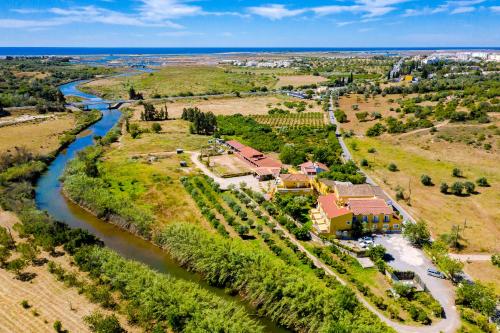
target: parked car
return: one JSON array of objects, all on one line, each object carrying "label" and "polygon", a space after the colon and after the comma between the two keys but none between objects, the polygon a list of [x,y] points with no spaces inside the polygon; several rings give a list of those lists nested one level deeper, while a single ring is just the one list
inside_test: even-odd
[{"label": "parked car", "polygon": [[427,274],[431,276],[439,278],[444,279],[446,278],[444,274],[441,272],[435,269],[430,268],[427,270]]}]

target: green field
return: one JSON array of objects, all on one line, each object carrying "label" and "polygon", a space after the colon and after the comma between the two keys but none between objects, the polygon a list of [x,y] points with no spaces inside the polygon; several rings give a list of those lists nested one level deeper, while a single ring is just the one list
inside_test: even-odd
[{"label": "green field", "polygon": [[280,114],[270,115],[256,115],[252,117],[259,123],[271,126],[272,127],[280,127],[285,126],[294,128],[304,126],[318,127],[322,127],[326,125],[326,120],[325,113],[315,112],[305,112],[301,113]]},{"label": "green field", "polygon": [[164,67],[153,73],[146,73],[141,75],[130,77],[120,77],[98,80],[90,82],[82,86],[83,90],[108,98],[128,98],[128,91],[131,86],[137,91],[143,93],[145,98],[162,97],[193,94],[195,95],[229,93],[237,91],[242,92],[248,92],[255,88],[259,88],[265,86],[269,88],[273,87],[278,80],[270,74],[257,74],[249,72],[240,72],[230,71],[220,67],[210,66],[178,66],[174,67]]}]

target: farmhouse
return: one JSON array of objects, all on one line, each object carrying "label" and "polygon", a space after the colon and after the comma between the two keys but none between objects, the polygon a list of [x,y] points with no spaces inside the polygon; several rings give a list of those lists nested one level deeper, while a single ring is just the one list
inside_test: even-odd
[{"label": "farmhouse", "polygon": [[256,176],[261,180],[272,178],[276,177],[279,173],[283,164],[280,161],[270,157],[255,149],[251,147],[244,145],[239,142],[235,140],[231,140],[226,142],[227,147],[248,164],[249,164],[253,171]]},{"label": "farmhouse", "polygon": [[303,174],[280,174],[278,179],[278,183],[277,188],[278,192],[282,192],[286,193],[288,192],[304,194],[305,193],[309,193],[313,191],[312,186],[311,188],[310,180],[308,176]]},{"label": "farmhouse", "polygon": [[391,207],[383,199],[375,198],[368,198],[364,199],[354,198],[349,198],[345,202],[341,202],[334,192],[326,195],[321,195],[318,199],[317,207],[311,210],[311,215],[313,223],[313,227],[320,233],[334,235],[338,237],[343,237],[351,235],[353,228],[367,230],[374,232],[397,232],[400,230],[399,219]]},{"label": "farmhouse", "polygon": [[324,171],[329,171],[329,169],[325,164],[318,162],[313,162],[309,161],[299,165],[302,174],[313,177]]}]

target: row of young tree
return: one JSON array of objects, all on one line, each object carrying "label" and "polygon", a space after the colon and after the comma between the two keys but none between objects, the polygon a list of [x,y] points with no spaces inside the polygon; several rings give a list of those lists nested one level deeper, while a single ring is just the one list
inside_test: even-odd
[{"label": "row of young tree", "polygon": [[181,117],[181,119],[191,122],[190,132],[194,134],[207,135],[212,135],[216,131],[217,125],[217,119],[215,115],[211,112],[203,112],[197,107],[190,107],[188,108],[184,108]]},{"label": "row of young tree", "polygon": [[300,269],[289,266],[263,249],[259,249],[238,239],[228,239],[209,234],[198,226],[178,223],[168,226],[157,238],[157,242],[164,247],[183,265],[201,274],[210,284],[235,290],[242,294],[264,314],[272,318],[279,324],[297,331],[322,332],[351,332],[355,331],[389,332],[392,330],[387,327],[357,301],[355,294],[344,286],[328,288],[315,276],[304,274]]}]

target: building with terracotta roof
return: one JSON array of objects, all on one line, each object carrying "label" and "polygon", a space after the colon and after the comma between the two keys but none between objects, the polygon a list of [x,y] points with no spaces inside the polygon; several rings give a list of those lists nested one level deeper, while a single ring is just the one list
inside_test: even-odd
[{"label": "building with terracotta roof", "polygon": [[309,161],[299,165],[302,174],[314,177],[320,173],[325,171],[329,171],[329,169],[325,164],[318,162],[313,162]]},{"label": "building with terracotta roof", "polygon": [[357,198],[348,199],[345,203],[339,199],[335,193],[319,196],[317,207],[311,211],[313,226],[319,233],[334,235],[338,237],[352,236],[351,231],[356,224],[364,230],[370,230],[370,232],[400,232],[400,220],[391,207],[382,199],[378,198],[356,199]]},{"label": "building with terracotta roof", "polygon": [[244,145],[239,142],[235,140],[230,140],[225,143],[234,153],[246,162],[251,166],[253,170],[255,175],[261,180],[274,177],[278,175],[281,170],[282,166],[281,161],[274,159],[251,147]]},{"label": "building with terracotta roof", "polygon": [[304,194],[305,193],[309,193],[313,191],[310,178],[306,175],[302,174],[280,174],[278,178],[278,183],[277,188],[278,192],[288,192]]}]

